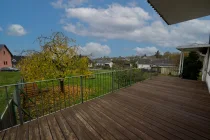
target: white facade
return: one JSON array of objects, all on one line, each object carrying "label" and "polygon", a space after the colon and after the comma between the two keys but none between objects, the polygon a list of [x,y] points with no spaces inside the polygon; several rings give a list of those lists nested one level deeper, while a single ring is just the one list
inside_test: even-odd
[{"label": "white facade", "polygon": [[209,76],[210,72],[210,59],[209,55],[210,51],[210,48],[208,48],[208,50],[204,58],[203,65],[202,76],[202,80],[205,81],[206,81],[207,85],[207,86],[210,92],[210,74]]},{"label": "white facade", "polygon": [[113,62],[111,62],[103,64],[106,66],[107,65],[109,65],[110,68],[114,67],[113,66]]},{"label": "white facade", "polygon": [[142,69],[149,69],[147,70],[151,69],[151,65],[149,64],[137,64],[137,68]]},{"label": "white facade", "polygon": [[95,66],[109,66],[111,69],[113,66],[113,62],[109,62],[103,63],[99,62],[95,64],[97,65]]}]

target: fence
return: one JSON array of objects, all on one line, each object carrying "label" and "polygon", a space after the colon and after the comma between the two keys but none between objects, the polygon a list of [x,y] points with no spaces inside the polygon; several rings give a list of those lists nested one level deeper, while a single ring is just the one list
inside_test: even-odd
[{"label": "fence", "polygon": [[156,71],[160,74],[165,75],[175,76],[179,76],[179,68],[177,67],[152,67],[152,71]]},{"label": "fence", "polygon": [[[4,129],[17,124],[23,124],[23,123],[57,111],[77,104],[82,103],[91,99],[102,96],[106,94],[131,85],[137,82],[147,79],[156,74],[156,73],[149,71],[145,71],[137,69],[131,69],[125,70],[115,71],[78,76],[68,77],[61,79],[55,79],[32,82],[13,84],[15,85],[0,86],[0,94],[5,96],[1,96],[7,98],[1,98],[1,102],[5,102],[7,107],[2,115],[1,120],[1,124],[0,129]],[[12,95],[10,92],[11,90],[16,90]]]}]

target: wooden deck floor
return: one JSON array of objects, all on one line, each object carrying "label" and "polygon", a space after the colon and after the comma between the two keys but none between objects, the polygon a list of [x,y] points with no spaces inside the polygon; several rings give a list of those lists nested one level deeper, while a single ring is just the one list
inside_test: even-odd
[{"label": "wooden deck floor", "polygon": [[0,139],[20,139],[24,140],[31,139],[76,139],[93,140],[102,139],[111,140],[117,139],[121,140],[125,139],[129,139],[133,140],[138,139],[157,139],[161,140],[168,139],[184,139],[188,140],[195,139],[201,140],[210,139],[210,95],[207,90],[205,83],[187,80],[183,80],[178,78],[161,76],[153,79],[138,83],[132,86],[104,96],[104,97],[87,102],[83,104],[72,107],[25,124],[21,126],[14,127],[0,133]]}]

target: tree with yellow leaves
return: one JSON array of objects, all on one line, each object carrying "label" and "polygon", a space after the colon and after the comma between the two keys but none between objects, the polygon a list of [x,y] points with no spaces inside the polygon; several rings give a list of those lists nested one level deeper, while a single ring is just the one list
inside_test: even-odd
[{"label": "tree with yellow leaves", "polygon": [[39,51],[28,51],[25,58],[19,63],[19,65],[20,71],[23,77],[26,81],[31,81],[47,79],[58,78],[64,78],[69,75],[81,74],[86,75],[84,74],[89,74],[88,67],[88,61],[86,57],[80,57],[77,52],[77,46],[75,45],[70,45],[69,47],[69,44],[74,44],[76,40],[70,39],[62,33],[60,32],[56,32],[51,35],[52,36],[46,37],[42,36],[38,38],[39,44],[40,42],[41,50]]}]

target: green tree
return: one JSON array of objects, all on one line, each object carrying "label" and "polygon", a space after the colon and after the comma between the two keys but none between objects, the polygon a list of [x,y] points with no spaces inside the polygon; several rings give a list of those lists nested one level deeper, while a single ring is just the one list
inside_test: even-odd
[{"label": "green tree", "polygon": [[188,57],[185,57],[184,61],[183,72],[182,77],[185,79],[197,80],[199,76],[200,71],[202,67],[202,63],[199,59],[199,55],[195,52],[190,52]]},{"label": "green tree", "polygon": [[159,49],[155,54],[154,56],[157,58],[161,58],[162,56],[159,51]]}]

